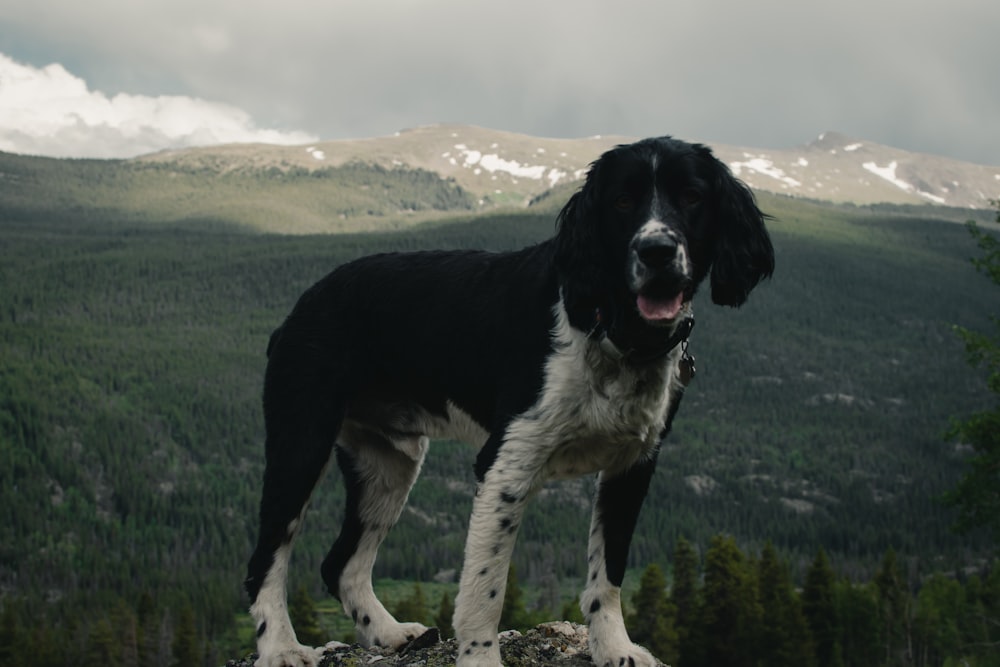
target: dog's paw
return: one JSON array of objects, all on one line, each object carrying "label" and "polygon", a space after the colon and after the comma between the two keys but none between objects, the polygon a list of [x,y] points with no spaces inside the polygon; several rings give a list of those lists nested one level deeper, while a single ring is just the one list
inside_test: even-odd
[{"label": "dog's paw", "polygon": [[363,645],[370,647],[381,647],[399,650],[421,637],[430,630],[425,626],[418,623],[392,623],[376,628],[369,626],[365,637],[360,638]]},{"label": "dog's paw", "polygon": [[319,647],[315,650],[319,651],[321,656],[329,652],[333,652],[337,650],[346,648],[350,648],[350,644],[345,643],[334,640],[331,640],[321,647]]},{"label": "dog's paw", "polygon": [[269,654],[261,655],[255,663],[253,667],[317,667],[326,647],[314,648],[297,644]]},{"label": "dog's paw", "polygon": [[400,654],[431,647],[435,645],[441,641],[440,631],[435,626],[428,629],[422,634],[410,641],[398,650]]},{"label": "dog's paw", "polygon": [[611,648],[607,653],[592,651],[593,662],[599,667],[657,667],[661,664],[647,649],[635,644]]},{"label": "dog's paw", "polygon": [[482,641],[459,642],[458,654],[456,658],[456,667],[502,667],[498,640],[486,640]]}]

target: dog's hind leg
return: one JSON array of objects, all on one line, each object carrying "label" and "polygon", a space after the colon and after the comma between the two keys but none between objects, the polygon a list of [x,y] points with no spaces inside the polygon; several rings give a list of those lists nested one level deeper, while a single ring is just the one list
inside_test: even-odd
[{"label": "dog's hind leg", "polygon": [[341,601],[345,611],[354,621],[358,641],[363,645],[399,648],[423,634],[429,628],[419,623],[399,623],[385,608],[375,595],[372,586],[372,571],[379,546],[398,519],[422,464],[428,445],[428,437],[416,434],[390,438],[353,424],[348,421],[343,428],[337,447],[337,460],[345,481],[347,500],[344,521],[341,532],[323,563],[323,578],[330,592]]},{"label": "dog's hind leg", "polygon": [[257,545],[250,559],[245,586],[251,601],[250,611],[255,621],[259,659],[255,667],[315,667],[323,650],[302,646],[297,640],[287,612],[286,589],[288,564],[294,539],[300,527],[310,496],[328,463],[347,402],[315,385],[307,390],[300,374],[294,391],[284,380],[297,377],[283,366],[278,370],[269,366],[265,385],[266,461],[260,510],[260,523]]}]

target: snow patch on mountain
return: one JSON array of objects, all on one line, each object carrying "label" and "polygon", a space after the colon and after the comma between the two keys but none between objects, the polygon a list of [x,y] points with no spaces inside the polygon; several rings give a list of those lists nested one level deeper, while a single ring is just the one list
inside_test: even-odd
[{"label": "snow patch on mountain", "polygon": [[[483,170],[495,174],[499,172],[508,174],[516,178],[526,178],[536,180],[547,179],[550,187],[554,186],[568,175],[565,171],[544,165],[535,165],[523,164],[515,160],[510,160],[503,158],[497,153],[490,153],[486,154],[474,149],[470,149],[467,145],[459,143],[452,146],[463,159],[461,166],[472,169],[477,176]],[[447,152],[442,157],[448,157],[451,164],[457,165],[458,161]],[[539,155],[546,153],[544,149],[538,148],[535,153]],[[498,146],[494,143],[492,147]]]},{"label": "snow patch on mountain", "polygon": [[779,181],[783,184],[783,187],[798,188],[803,184],[798,180],[789,176],[781,169],[775,166],[773,162],[766,156],[754,156],[744,152],[745,161],[734,161],[729,163],[730,168],[735,176],[741,176],[744,169],[764,175]]},{"label": "snow patch on mountain", "polygon": [[911,184],[897,177],[896,172],[898,164],[894,159],[885,167],[880,167],[874,162],[866,162],[861,165],[864,169],[889,182],[901,189],[907,192],[912,192],[931,201],[940,204],[947,203],[944,198],[918,189]]}]

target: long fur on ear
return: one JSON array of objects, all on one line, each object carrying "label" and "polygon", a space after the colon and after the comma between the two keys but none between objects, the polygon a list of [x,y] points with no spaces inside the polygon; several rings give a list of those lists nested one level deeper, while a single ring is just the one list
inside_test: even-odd
[{"label": "long fur on ear", "polygon": [[558,215],[554,258],[562,290],[562,295],[571,325],[585,331],[594,325],[594,311],[601,306],[606,306],[608,278],[604,248],[599,235],[599,215],[596,209],[595,194],[600,162],[595,162],[590,169],[583,187],[571,197]]},{"label": "long fur on ear", "polygon": [[751,290],[763,279],[771,276],[774,269],[774,250],[764,223],[768,217],[758,209],[753,193],[745,184],[733,176],[725,164],[716,160],[718,172],[716,186],[718,226],[716,252],[710,275],[712,300],[717,304],[738,307],[745,302]]}]

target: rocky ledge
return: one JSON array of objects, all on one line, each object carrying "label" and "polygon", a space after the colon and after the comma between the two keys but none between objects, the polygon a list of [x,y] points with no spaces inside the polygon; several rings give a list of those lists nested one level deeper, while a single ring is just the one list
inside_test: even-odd
[{"label": "rocky ledge", "polygon": [[[554,665],[561,667],[594,667],[588,648],[588,632],[585,626],[562,621],[541,624],[523,634],[515,631],[508,631],[500,634],[500,647],[503,664],[507,667],[532,667]],[[319,667],[358,667],[372,665],[379,667],[441,667],[455,665],[457,645],[454,640],[421,642],[419,638],[399,652],[381,648],[366,649],[358,645],[348,646],[331,650],[324,655]],[[226,663],[226,667],[252,667],[257,656],[253,654],[241,660],[233,660]]]}]

